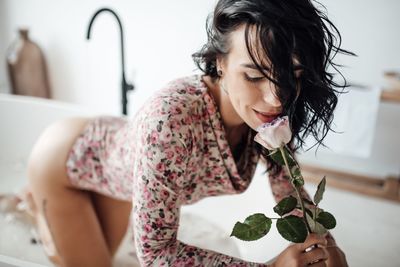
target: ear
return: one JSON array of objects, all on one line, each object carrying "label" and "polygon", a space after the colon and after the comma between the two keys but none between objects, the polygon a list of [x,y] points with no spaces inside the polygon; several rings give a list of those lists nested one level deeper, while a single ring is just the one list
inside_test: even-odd
[{"label": "ear", "polygon": [[219,56],[221,55],[217,56],[216,60],[216,64],[217,70],[222,70],[222,71],[226,70],[226,60],[224,56]]}]

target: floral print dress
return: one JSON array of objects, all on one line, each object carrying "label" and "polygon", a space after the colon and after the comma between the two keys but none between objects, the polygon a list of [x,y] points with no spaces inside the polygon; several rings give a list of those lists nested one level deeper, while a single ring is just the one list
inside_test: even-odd
[{"label": "floral print dress", "polygon": [[[174,80],[149,99],[132,119],[113,117],[97,117],[90,121],[71,149],[67,162],[67,171],[72,183],[79,188],[97,192],[121,200],[132,201],[132,225],[137,256],[142,266],[266,266],[265,264],[253,263],[186,244],[176,239],[179,222],[180,206],[193,203],[209,196],[240,193],[247,189],[253,177],[259,157],[251,130],[249,131],[244,150],[238,159],[234,159],[225,135],[223,124],[216,104],[199,74]],[[292,193],[292,188],[282,173],[270,178],[273,193],[277,201]]]}]

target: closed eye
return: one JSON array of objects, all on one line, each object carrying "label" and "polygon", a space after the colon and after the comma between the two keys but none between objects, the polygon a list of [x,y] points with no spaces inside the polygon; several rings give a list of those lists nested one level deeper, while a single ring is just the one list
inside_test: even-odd
[{"label": "closed eye", "polygon": [[266,78],[263,76],[256,77],[252,77],[248,75],[245,72],[244,74],[245,80],[250,81],[248,82],[256,83],[262,81],[264,79]]}]

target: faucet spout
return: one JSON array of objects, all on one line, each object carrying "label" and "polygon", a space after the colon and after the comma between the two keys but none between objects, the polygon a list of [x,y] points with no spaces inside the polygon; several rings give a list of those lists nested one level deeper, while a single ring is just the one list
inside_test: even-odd
[{"label": "faucet spout", "polygon": [[116,12],[111,9],[107,8],[102,8],[95,12],[95,13],[92,17],[89,24],[87,32],[86,39],[89,40],[90,38],[92,26],[96,18],[100,13],[104,12],[108,12],[112,14],[116,19],[118,23],[120,31],[121,59],[122,81],[121,80],[122,98],[122,113],[123,115],[127,115],[127,107],[128,101],[127,96],[127,92],[134,89],[134,85],[127,83],[125,76],[125,64],[124,43],[124,37],[122,24],[120,19]]}]

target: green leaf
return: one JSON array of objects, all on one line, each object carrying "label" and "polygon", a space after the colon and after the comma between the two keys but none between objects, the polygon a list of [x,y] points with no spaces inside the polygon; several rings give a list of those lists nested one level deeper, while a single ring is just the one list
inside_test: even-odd
[{"label": "green leaf", "polygon": [[304,185],[304,180],[302,175],[301,174],[299,166],[296,164],[291,168],[291,172],[294,180],[293,179],[293,184],[297,187]]},{"label": "green leaf", "polygon": [[310,200],[306,198],[302,198],[305,205],[308,206],[314,206],[314,203]]},{"label": "green leaf", "polygon": [[318,222],[313,220],[312,216],[309,216],[311,215],[307,213],[306,216],[307,221],[311,229],[311,232],[316,233],[320,235],[322,235],[326,233],[327,231],[324,226],[319,223]]},{"label": "green leaf", "polygon": [[307,230],[306,226],[304,222],[301,218],[291,215],[284,218],[281,218],[277,220],[277,228],[282,237],[289,241],[297,243],[301,243],[304,242],[307,236]]},{"label": "green leaf", "polygon": [[316,221],[323,225],[326,229],[333,229],[336,225],[336,220],[334,216],[330,213],[325,211],[319,213],[316,219]]},{"label": "green leaf", "polygon": [[293,184],[297,187],[300,187],[304,185],[304,181],[302,177],[298,178],[297,178],[293,180]]},{"label": "green leaf", "polygon": [[296,165],[292,167],[292,173],[294,177],[295,178],[302,177],[299,166]]},{"label": "green leaf", "polygon": [[[279,149],[275,152],[270,154],[271,158],[278,164],[282,166],[285,165],[285,162],[282,155],[281,151]],[[288,162],[290,168],[296,165],[296,163],[293,159],[291,155],[290,155],[285,147],[284,146],[283,150],[285,153],[286,158]]]},{"label": "green leaf", "polygon": [[312,216],[314,218],[318,216],[318,214],[322,212],[323,210],[316,206],[306,206],[306,212],[308,212],[310,216]]},{"label": "green leaf", "polygon": [[265,214],[257,213],[250,216],[245,219],[244,223],[237,222],[235,225],[231,234],[231,236],[234,236],[244,241],[253,241],[259,239],[264,236],[268,233],[270,229],[272,224],[272,220],[264,215]]},{"label": "green leaf", "polygon": [[285,165],[285,163],[279,150],[274,151],[276,152],[270,154],[271,159],[281,166]]},{"label": "green leaf", "polygon": [[[314,234],[315,226],[315,221],[313,220],[312,211],[308,210],[308,212],[306,209],[306,218],[307,222],[311,229],[311,233],[312,231]],[[310,211],[311,213],[311,214],[309,213]]]},{"label": "green leaf", "polygon": [[297,207],[297,199],[294,197],[292,195],[281,200],[273,209],[275,212],[281,216],[282,216],[290,212]]},{"label": "green leaf", "polygon": [[312,217],[313,216],[313,212],[308,208],[305,208],[306,213],[310,216]]},{"label": "green leaf", "polygon": [[317,206],[322,199],[323,195],[323,194],[325,190],[326,180],[325,175],[322,180],[321,180],[319,184],[316,192],[314,196],[314,201]]}]

